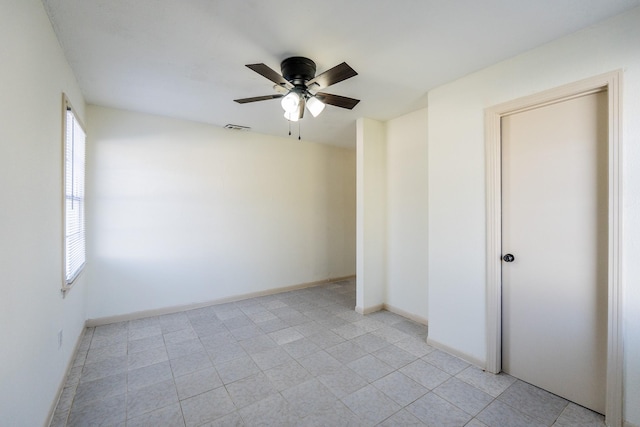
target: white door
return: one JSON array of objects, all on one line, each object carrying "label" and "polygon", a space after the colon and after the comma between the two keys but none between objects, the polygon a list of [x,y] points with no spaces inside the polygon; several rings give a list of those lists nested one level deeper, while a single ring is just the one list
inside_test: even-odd
[{"label": "white door", "polygon": [[606,384],[608,203],[607,186],[607,96],[605,91],[502,117],[502,253],[513,255],[513,262],[502,261],[502,368],[507,373],[600,413],[604,413]]}]

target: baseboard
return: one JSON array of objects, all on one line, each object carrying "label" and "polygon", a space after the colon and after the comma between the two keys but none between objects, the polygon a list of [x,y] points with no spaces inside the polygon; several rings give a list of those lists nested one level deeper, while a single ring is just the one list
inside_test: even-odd
[{"label": "baseboard", "polygon": [[381,304],[377,305],[365,308],[358,306],[355,307],[355,311],[360,314],[365,315],[373,313],[381,310],[384,308],[384,304]]},{"label": "baseboard", "polygon": [[438,349],[457,357],[481,369],[485,370],[486,366],[486,362],[452,348],[446,345],[427,337],[427,344]]},{"label": "baseboard", "polygon": [[51,423],[55,414],[56,409],[65,387],[68,376],[73,366],[74,361],[79,348],[83,339],[85,335],[86,327],[86,323],[85,326],[82,330],[76,342],[67,365],[66,369],[59,386],[54,400],[50,408],[48,416],[44,427],[48,427]]},{"label": "baseboard", "polygon": [[424,325],[428,325],[428,319],[423,317],[403,310],[388,304],[383,304],[383,308],[386,310],[399,315],[413,321]]},{"label": "baseboard", "polygon": [[393,306],[386,304],[380,304],[364,308],[360,306],[355,306],[355,311],[360,314],[366,315],[382,310],[386,310],[393,313],[397,314],[408,319],[424,325],[428,325],[428,320],[424,317],[413,314]]},{"label": "baseboard", "polygon": [[356,276],[350,275],[294,285],[238,295],[197,303],[140,311],[126,314],[90,319],[86,321],[86,327],[92,327],[121,322],[135,320],[143,318],[162,315],[169,314],[221,304],[239,301],[252,298],[271,295],[323,285],[328,283],[352,279]]}]

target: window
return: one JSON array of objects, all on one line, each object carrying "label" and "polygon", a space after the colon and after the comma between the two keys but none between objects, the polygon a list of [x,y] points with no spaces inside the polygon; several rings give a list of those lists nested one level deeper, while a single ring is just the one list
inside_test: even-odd
[{"label": "window", "polygon": [[70,286],[81,271],[85,263],[85,201],[84,194],[85,172],[85,133],[70,104],[65,97],[65,123],[64,150],[65,154],[64,173],[64,212],[65,280],[65,287]]}]

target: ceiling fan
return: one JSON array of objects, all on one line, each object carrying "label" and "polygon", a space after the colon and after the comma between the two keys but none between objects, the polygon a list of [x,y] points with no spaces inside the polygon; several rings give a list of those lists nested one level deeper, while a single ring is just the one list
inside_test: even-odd
[{"label": "ceiling fan", "polygon": [[263,63],[245,65],[250,69],[275,83],[274,88],[278,94],[239,99],[233,100],[241,104],[272,99],[282,98],[281,104],[285,112],[284,116],[290,121],[297,121],[303,117],[305,106],[315,118],[322,112],[326,104],[348,109],[353,109],[361,100],[326,93],[318,91],[329,86],[357,75],[357,72],[344,62],[316,76],[316,64],[310,59],[303,57],[291,57],[281,61],[281,75]]}]

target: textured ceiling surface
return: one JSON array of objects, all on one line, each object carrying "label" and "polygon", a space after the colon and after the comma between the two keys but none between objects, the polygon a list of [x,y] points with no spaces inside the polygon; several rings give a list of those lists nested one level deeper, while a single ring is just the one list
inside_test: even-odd
[{"label": "textured ceiling surface", "polygon": [[[344,61],[356,70],[360,75],[328,87],[325,92],[360,99],[360,103],[352,110],[328,106],[317,119],[308,114],[299,122],[302,139],[347,147],[355,147],[355,120],[360,117],[387,120],[426,106],[428,90],[640,5],[640,0],[393,0],[296,0],[42,0],[54,29],[88,103],[202,122],[222,126],[228,123],[251,127],[251,131],[287,137],[288,125],[277,99],[241,105],[232,99],[274,94],[273,83],[243,65],[254,63],[264,63],[279,72],[281,60],[291,56],[307,56],[316,62],[318,74]],[[293,137],[297,137],[298,124],[293,124]]]}]

